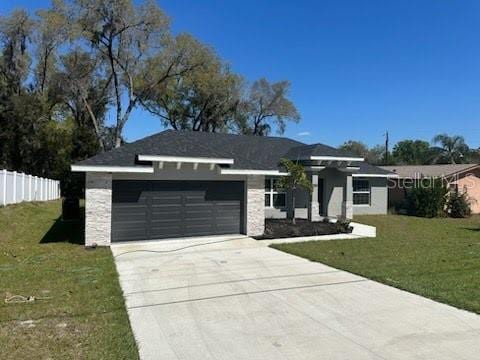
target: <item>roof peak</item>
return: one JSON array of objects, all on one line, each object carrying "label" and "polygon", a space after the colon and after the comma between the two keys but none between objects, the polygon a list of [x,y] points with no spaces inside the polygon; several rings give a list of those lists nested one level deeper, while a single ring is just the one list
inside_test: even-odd
[{"label": "roof peak", "polygon": [[186,133],[198,135],[203,136],[221,136],[242,137],[246,137],[262,139],[277,139],[288,140],[299,143],[299,145],[308,145],[301,142],[297,140],[284,136],[263,136],[251,134],[242,134],[222,132],[217,132],[197,131],[186,129],[174,130],[176,129],[166,129],[159,132],[149,136],[153,136],[168,132],[179,133]]}]

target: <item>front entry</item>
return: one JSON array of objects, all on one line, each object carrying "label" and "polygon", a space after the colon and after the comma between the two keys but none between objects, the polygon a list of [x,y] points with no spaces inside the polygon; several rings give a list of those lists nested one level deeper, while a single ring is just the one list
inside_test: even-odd
[{"label": "front entry", "polygon": [[321,216],[325,216],[324,196],[324,179],[322,178],[318,178],[318,198],[319,208],[319,212]]}]

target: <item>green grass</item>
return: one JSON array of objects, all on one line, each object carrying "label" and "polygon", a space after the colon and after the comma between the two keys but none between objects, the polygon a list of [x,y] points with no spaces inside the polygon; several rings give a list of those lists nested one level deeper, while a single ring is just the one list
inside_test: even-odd
[{"label": "green grass", "polygon": [[[63,223],[59,218],[61,205],[59,201],[40,203],[28,203],[0,208],[0,297],[0,352],[3,359],[138,359],[138,354],[130,326],[110,249],[85,250],[83,246],[83,223]],[[48,298],[31,303],[15,304],[4,304],[4,298],[13,294]]]},{"label": "green grass", "polygon": [[448,304],[475,312],[480,314],[480,216],[474,216],[468,219],[430,219],[393,215],[383,216],[357,216],[354,221],[377,226],[377,238],[356,240],[345,240],[275,245],[271,246],[277,249],[338,268]]}]

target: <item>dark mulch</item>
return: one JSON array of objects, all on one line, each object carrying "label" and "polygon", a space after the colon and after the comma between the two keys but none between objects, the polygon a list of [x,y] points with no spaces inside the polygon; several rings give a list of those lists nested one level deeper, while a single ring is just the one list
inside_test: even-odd
[{"label": "dark mulch", "polygon": [[291,219],[266,219],[265,224],[265,231],[263,235],[255,237],[254,238],[258,240],[267,239],[298,237],[308,236],[327,235],[350,232],[343,224],[337,223],[337,224],[326,222],[313,222],[303,219],[296,219],[296,225],[293,225]]}]

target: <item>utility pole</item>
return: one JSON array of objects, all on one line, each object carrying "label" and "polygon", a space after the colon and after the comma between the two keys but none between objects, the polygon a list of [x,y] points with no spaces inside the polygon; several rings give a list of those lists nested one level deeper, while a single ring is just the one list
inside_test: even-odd
[{"label": "utility pole", "polygon": [[384,159],[385,165],[388,165],[389,163],[389,136],[388,129],[385,134],[385,154]]}]

